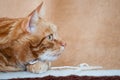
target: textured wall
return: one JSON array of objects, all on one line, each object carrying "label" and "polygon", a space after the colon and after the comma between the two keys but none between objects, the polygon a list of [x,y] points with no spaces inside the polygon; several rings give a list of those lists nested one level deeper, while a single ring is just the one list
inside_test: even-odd
[{"label": "textured wall", "polygon": [[[56,66],[65,65],[76,65],[80,63],[87,63],[91,65],[100,65],[107,69],[120,69],[120,20],[120,0],[45,0],[46,6],[46,18],[57,25],[58,25],[59,31],[60,36],[67,42],[67,46],[64,52],[57,61],[56,61],[52,64]],[[40,2],[40,0],[0,0],[0,17],[6,16],[11,17],[21,17],[25,16],[35,8]]]},{"label": "textured wall", "polygon": [[67,44],[68,44],[64,53],[61,58],[57,61],[56,60],[56,64],[77,65],[77,64],[85,62],[90,64],[93,65],[101,65],[105,67],[106,68],[118,68],[120,69],[120,27],[120,4],[119,6],[120,0],[54,0],[55,2],[54,14],[54,19],[55,23],[59,26],[61,36],[66,40]]}]

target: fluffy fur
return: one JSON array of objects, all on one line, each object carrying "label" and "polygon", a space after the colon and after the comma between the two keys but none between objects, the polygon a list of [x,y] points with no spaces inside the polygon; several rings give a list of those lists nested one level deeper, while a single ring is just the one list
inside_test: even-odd
[{"label": "fluffy fur", "polygon": [[[48,62],[50,62],[56,59],[61,53],[64,49],[65,43],[60,40],[57,33],[57,29],[55,25],[48,22],[38,16],[39,11],[42,5],[41,3],[33,12],[31,12],[27,17],[23,18],[17,18],[13,19],[5,18],[0,18],[0,71],[6,72],[9,71],[22,71],[27,69],[28,71],[36,73],[40,73],[42,68],[40,67],[44,65],[49,66]],[[31,61],[35,61],[33,60],[39,60],[33,64],[30,64]],[[46,71],[48,68],[49,67],[46,67]]]}]

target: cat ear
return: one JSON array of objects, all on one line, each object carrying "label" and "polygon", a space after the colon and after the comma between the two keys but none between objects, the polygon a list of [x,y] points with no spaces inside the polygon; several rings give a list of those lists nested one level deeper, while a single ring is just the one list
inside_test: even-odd
[{"label": "cat ear", "polygon": [[39,6],[28,15],[29,16],[27,17],[32,16],[36,11],[38,15],[41,10],[41,8],[43,4],[43,1]]},{"label": "cat ear", "polygon": [[27,18],[27,22],[25,26],[25,31],[29,32],[33,32],[35,30],[36,24],[39,18],[39,13],[43,4],[43,1],[36,9],[29,14]]}]

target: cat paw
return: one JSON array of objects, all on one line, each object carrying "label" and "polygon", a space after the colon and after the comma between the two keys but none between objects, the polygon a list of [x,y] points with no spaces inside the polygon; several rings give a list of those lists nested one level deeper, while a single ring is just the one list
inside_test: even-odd
[{"label": "cat paw", "polygon": [[33,64],[29,64],[26,66],[27,70],[28,71],[34,73],[41,73],[45,72],[49,69],[49,65],[47,63],[39,61],[40,62],[37,62]]}]

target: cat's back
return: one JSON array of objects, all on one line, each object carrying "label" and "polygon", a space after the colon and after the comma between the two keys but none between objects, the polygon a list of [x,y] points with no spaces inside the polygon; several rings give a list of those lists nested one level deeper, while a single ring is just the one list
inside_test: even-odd
[{"label": "cat's back", "polygon": [[[0,19],[0,28],[4,27],[4,28],[7,27],[8,27],[14,23],[18,20],[17,18],[15,19],[16,18],[13,19],[5,17],[1,18]],[[1,30],[2,29],[0,29],[0,30]]]},{"label": "cat's back", "polygon": [[[14,37],[13,35],[11,38],[11,33],[14,27],[16,27],[16,23],[17,24],[22,20],[19,18],[12,18],[14,19],[3,17],[5,18],[0,18],[0,46],[8,43],[8,41],[9,43],[12,38],[13,37]],[[15,33],[14,32],[14,34],[15,34]]]},{"label": "cat's back", "polygon": [[3,17],[5,18],[0,18],[0,38],[5,36],[8,35],[8,34],[11,30],[11,28],[15,27],[15,23],[16,24],[21,20],[18,18],[12,18],[14,19]]}]

